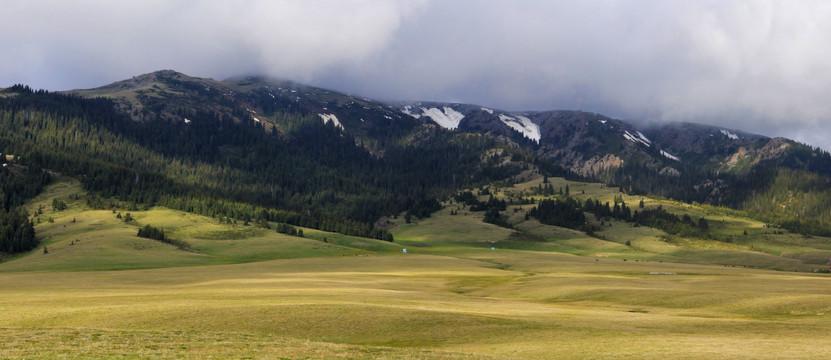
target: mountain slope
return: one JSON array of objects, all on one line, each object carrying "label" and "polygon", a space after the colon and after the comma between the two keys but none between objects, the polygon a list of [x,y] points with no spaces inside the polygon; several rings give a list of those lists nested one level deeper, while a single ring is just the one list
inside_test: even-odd
[{"label": "mountain slope", "polygon": [[171,70],[162,70],[98,88],[85,90],[73,90],[66,93],[88,97],[106,97],[116,102],[120,111],[128,114],[135,120],[143,121],[161,119],[177,122],[190,122],[196,110],[230,118],[236,121],[251,121],[264,125],[267,131],[275,130],[281,132],[291,131],[288,124],[274,117],[290,116],[316,119],[325,123],[330,122],[355,137],[369,140],[379,137],[399,137],[418,126],[418,122],[380,103],[363,98],[354,97],[323,89],[307,86],[289,81],[252,77],[234,78],[224,81],[191,77]]},{"label": "mountain slope", "polygon": [[[507,112],[474,105],[439,103],[403,103],[398,105],[400,111],[422,121],[434,123],[451,131],[495,134],[514,147],[520,147],[536,154],[536,164],[550,173],[610,183],[630,193],[653,194],[686,201],[728,206],[745,210],[757,217],[773,223],[783,224],[794,231],[831,235],[831,226],[828,222],[831,205],[823,187],[817,185],[819,180],[826,181],[831,177],[831,156],[826,152],[785,138],[772,138],[731,129],[688,123],[672,123],[640,128],[628,123],[592,113],[577,111]],[[806,201],[795,200],[797,195]]]},{"label": "mountain slope", "polygon": [[107,197],[114,197],[126,207],[164,205],[173,208],[248,221],[276,221],[352,234],[389,239],[389,234],[372,226],[380,216],[392,216],[406,211],[417,217],[428,216],[437,206],[436,198],[458,185],[504,178],[514,172],[515,166],[503,164],[502,158],[481,157],[500,148],[495,140],[476,135],[447,133],[425,127],[416,143],[398,144],[393,141],[384,148],[384,157],[380,158],[365,149],[347,132],[317,117],[298,114],[275,113],[269,120],[283,127],[279,132],[252,118],[239,108],[213,103],[191,109],[176,100],[184,90],[172,87],[158,98],[136,96],[146,117],[138,122],[119,112],[128,99],[87,99],[14,87],[0,103],[0,147],[20,155],[25,165],[45,168],[79,178],[86,189],[104,197],[98,207],[109,208]]},{"label": "mountain slope", "polygon": [[[653,194],[681,200],[747,209],[749,203],[763,193],[769,193],[784,168],[825,177],[831,176],[831,157],[825,152],[782,138],[770,138],[729,129],[684,123],[642,127],[594,113],[575,111],[509,112],[478,105],[430,102],[387,104],[282,80],[253,77],[234,78],[224,81],[197,78],[167,70],[139,76],[96,89],[70,91],[77,96],[107,98],[114,102],[117,113],[127,114],[134,122],[114,122],[108,129],[147,149],[177,160],[209,167],[226,175],[201,179],[182,172],[164,175],[170,178],[184,177],[191,184],[211,183],[205,190],[223,194],[262,206],[275,206],[296,211],[325,208],[323,204],[351,202],[362,204],[377,185],[385,189],[403,184],[406,195],[373,199],[374,208],[384,208],[359,215],[367,206],[357,205],[336,215],[368,223],[375,217],[409,209],[426,217],[427,211],[414,210],[410,207],[447,192],[461,184],[496,179],[520,167],[535,166],[546,174],[601,181],[631,193]],[[786,211],[787,216],[767,216],[768,210],[756,215],[782,224],[803,213],[808,221],[821,222],[823,218],[809,215],[823,211]],[[316,196],[307,194],[310,178],[314,192],[326,192],[324,185],[341,176],[345,179],[335,193],[347,188],[350,195]],[[286,175],[288,169],[313,176],[299,180]],[[795,206],[778,202],[783,198],[769,199],[780,206]],[[300,194],[287,193],[288,189],[303,189]],[[281,200],[263,200],[262,193]],[[294,165],[277,167],[275,161]],[[223,193],[226,184],[235,190]],[[297,150],[299,158],[288,155]],[[124,165],[135,166],[135,159]]]}]

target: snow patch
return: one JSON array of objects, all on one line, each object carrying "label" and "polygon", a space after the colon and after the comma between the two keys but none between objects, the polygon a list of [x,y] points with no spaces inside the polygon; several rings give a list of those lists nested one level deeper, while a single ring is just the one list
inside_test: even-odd
[{"label": "snow patch", "polygon": [[253,117],[251,118],[253,118],[255,122],[259,123],[262,121],[256,117],[251,116]]},{"label": "snow patch", "polygon": [[607,122],[607,120],[599,120],[602,124],[606,124]]},{"label": "snow patch", "polygon": [[190,124],[192,121],[186,118],[185,117],[184,121],[186,124]]},{"label": "snow patch", "polygon": [[667,158],[676,161],[680,161],[680,159],[678,157],[674,156],[663,150],[660,150],[661,155],[662,155]]},{"label": "snow patch", "polygon": [[733,140],[737,140],[739,139],[738,135],[737,135],[726,130],[723,129],[719,131],[727,137]]},{"label": "snow patch", "polygon": [[430,118],[441,127],[452,130],[457,128],[464,117],[464,115],[448,107],[443,107],[443,111],[437,108],[427,108],[421,107],[422,115]]},{"label": "snow patch", "polygon": [[636,132],[638,136],[643,142],[647,143],[647,146],[651,146],[651,141],[647,138],[646,138],[644,134],[643,135],[640,131],[636,131]]},{"label": "snow patch", "polygon": [[483,107],[481,107],[481,110],[490,113],[488,114],[493,114],[494,112],[493,110]]},{"label": "snow patch", "polygon": [[516,116],[516,118],[507,115],[499,114],[499,119],[505,124],[514,130],[523,134],[523,136],[533,140],[539,144],[541,137],[539,126],[531,122],[529,118],[522,116]]},{"label": "snow patch", "polygon": [[644,136],[639,132],[635,132],[639,135],[637,137],[626,130],[624,130],[624,134],[623,135],[626,139],[631,141],[635,143],[640,143],[648,147],[651,146],[651,142]]},{"label": "snow patch", "polygon": [[341,123],[339,121],[337,117],[333,114],[325,114],[319,113],[318,116],[322,119],[324,123],[333,122],[333,124],[343,130],[345,130]]},{"label": "snow patch", "polygon": [[384,119],[385,118],[389,120],[392,120],[393,118],[387,115],[384,115]]},{"label": "snow patch", "polygon": [[410,106],[405,106],[403,110],[404,113],[417,119],[421,118],[421,114],[417,114],[412,112],[411,109],[413,108]]}]

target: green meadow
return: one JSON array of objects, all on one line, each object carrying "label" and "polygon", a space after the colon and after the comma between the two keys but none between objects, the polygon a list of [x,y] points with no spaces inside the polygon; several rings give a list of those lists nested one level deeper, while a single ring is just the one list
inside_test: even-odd
[{"label": "green meadow", "polygon": [[[224,224],[213,218],[162,208],[135,211],[90,209],[79,183],[63,179],[27,204],[30,213],[42,209],[36,231],[43,245],[35,251],[4,260],[0,265],[0,333],[4,341],[0,358],[27,359],[252,358],[277,359],[572,359],[576,358],[701,359],[723,358],[754,359],[825,358],[831,350],[831,275],[817,272],[829,269],[831,239],[782,233],[732,210],[677,203],[667,199],[643,198],[646,207],[662,206],[673,213],[707,218],[717,239],[694,239],[667,235],[661,231],[617,221],[606,222],[595,236],[523,219],[530,205],[507,207],[509,229],[481,222],[484,214],[466,211],[452,202],[426,220],[390,219],[395,243],[303,229],[304,237],[287,236],[272,229],[242,224]],[[612,201],[618,189],[551,178],[555,187],[568,185],[572,195]],[[135,236],[139,227],[147,224],[164,229],[167,236],[187,245],[183,248]],[[499,197],[508,197],[539,185],[541,179],[527,172],[520,184],[491,189]],[[53,198],[67,202],[68,209],[56,212],[51,208]],[[635,208],[642,197],[622,195],[629,206]],[[134,221],[124,222],[127,211]]]}]

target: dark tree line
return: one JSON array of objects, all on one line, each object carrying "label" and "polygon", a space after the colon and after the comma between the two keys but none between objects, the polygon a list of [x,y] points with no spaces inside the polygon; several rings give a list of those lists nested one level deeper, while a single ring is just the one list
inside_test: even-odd
[{"label": "dark tree line", "polygon": [[295,227],[290,225],[284,224],[278,224],[276,227],[276,232],[293,236],[303,237],[304,235],[302,229],[298,229]]},{"label": "dark tree line", "polygon": [[137,236],[141,237],[160,241],[165,242],[166,238],[163,229],[156,228],[150,225],[145,225],[138,230]]},{"label": "dark tree line", "polygon": [[550,199],[542,200],[533,208],[527,213],[544,224],[575,229],[586,229],[587,224],[583,208],[575,198],[568,197],[564,199]]},{"label": "dark tree line", "polygon": [[[145,225],[139,228],[137,236],[157,241],[175,246],[181,250],[189,250],[191,245],[181,240],[171,238],[166,235],[163,229],[157,228],[150,225]],[[128,218],[130,213],[127,213]],[[125,216],[125,222],[127,219]]]},{"label": "dark tree line", "polygon": [[483,222],[492,224],[503,227],[510,227],[510,226],[504,216],[502,216],[497,208],[490,208],[485,211]]},{"label": "dark tree line", "polygon": [[0,252],[10,253],[25,252],[33,249],[39,245],[35,235],[33,224],[29,221],[27,212],[22,208],[23,203],[28,199],[37,195],[50,180],[50,175],[35,164],[30,164],[15,153],[16,162],[7,160],[4,152],[0,150],[0,163],[4,164],[0,169]]},{"label": "dark tree line", "polygon": [[469,207],[470,211],[474,212],[491,210],[502,211],[506,210],[507,206],[507,201],[497,199],[489,192],[480,192],[484,195],[489,195],[488,201],[482,201],[478,199],[478,197],[469,191],[465,191],[459,193],[454,196],[454,200],[458,203],[462,203]]},{"label": "dark tree line", "polygon": [[642,226],[647,226],[660,229],[670,234],[686,237],[708,238],[712,236],[709,231],[709,225],[705,218],[701,218],[697,221],[692,220],[690,216],[686,214],[680,217],[679,216],[668,212],[660,206],[658,208],[639,211],[635,211],[632,217],[632,221]]},{"label": "dark tree line", "polygon": [[12,211],[0,210],[0,252],[12,253],[23,252],[31,250],[38,246],[33,225],[29,220],[26,214],[19,210]]},{"label": "dark tree line", "polygon": [[537,206],[531,209],[527,215],[535,218],[544,224],[557,226],[586,231],[589,235],[598,229],[585,220],[585,212],[592,212],[596,219],[601,222],[613,219],[635,223],[641,226],[653,227],[664,231],[670,234],[690,237],[707,238],[711,237],[708,222],[702,217],[696,222],[688,215],[679,216],[668,212],[660,206],[654,209],[644,209],[632,211],[621,198],[616,198],[613,207],[608,202],[603,204],[590,198],[583,202],[571,197],[567,197],[560,199],[548,199],[540,201]]},{"label": "dark tree line", "polygon": [[4,163],[7,165],[0,168],[0,210],[10,211],[22,205],[28,199],[33,197],[42,191],[43,187],[51,181],[50,175],[39,167],[35,165],[29,165],[24,161],[13,162],[5,160],[5,155],[0,150],[0,163]]}]

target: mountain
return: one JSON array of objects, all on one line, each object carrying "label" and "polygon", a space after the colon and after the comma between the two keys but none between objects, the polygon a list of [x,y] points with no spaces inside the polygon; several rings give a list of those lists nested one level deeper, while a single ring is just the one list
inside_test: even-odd
[{"label": "mountain", "polygon": [[430,121],[446,129],[497,134],[508,137],[518,143],[538,145],[534,149],[540,155],[582,176],[596,177],[604,170],[618,168],[628,161],[646,161],[655,167],[666,168],[666,172],[675,173],[679,164],[683,162],[691,162],[717,171],[740,172],[749,170],[753,164],[785,157],[792,146],[800,146],[796,142],[782,138],[772,138],[731,129],[688,123],[672,123],[638,128],[634,125],[598,114],[579,111],[511,112],[490,109],[476,105],[440,103],[402,103],[397,106],[400,111],[415,118]]},{"label": "mountain", "polygon": [[[771,138],[738,130],[690,123],[669,123],[642,127],[594,113],[579,111],[505,111],[480,105],[432,102],[403,102],[387,104],[282,80],[274,80],[258,77],[237,78],[221,82],[190,77],[170,71],[162,71],[98,89],[75,93],[86,96],[101,94],[128,102],[135,98],[145,99],[138,107],[157,117],[160,109],[174,107],[178,104],[228,104],[223,112],[245,118],[239,109],[243,108],[257,121],[271,122],[270,118],[277,112],[316,116],[322,121],[334,122],[371,152],[381,154],[385,152],[385,144],[421,141],[424,130],[442,128],[453,134],[482,134],[522,155],[531,163],[553,175],[607,182],[634,193],[653,194],[690,202],[694,201],[746,210],[769,221],[780,223],[799,218],[809,222],[823,222],[821,210],[784,211],[791,215],[771,216],[769,211],[758,210],[760,202],[775,204],[775,208],[797,208],[790,197],[760,199],[761,194],[771,194],[778,178],[795,172],[806,176],[814,174],[824,179],[831,175],[831,160],[827,152],[784,138]],[[823,187],[789,182],[791,194],[825,199]],[[125,86],[140,96],[114,95],[113,86],[124,90]]]},{"label": "mountain", "polygon": [[349,135],[369,140],[384,137],[399,137],[411,130],[420,123],[382,103],[363,98],[350,96],[336,92],[300,84],[291,81],[258,77],[240,77],[222,81],[192,77],[170,70],[163,70],[93,89],[68,91],[67,93],[89,98],[104,97],[116,102],[118,109],[138,121],[160,119],[176,122],[189,122],[186,112],[195,110],[231,118],[236,121],[249,120],[265,125],[268,132],[273,127],[279,131],[286,131],[286,124],[275,118],[285,114],[304,117],[316,117],[325,123],[330,122],[340,129],[348,128]]},{"label": "mountain", "polygon": [[732,129],[689,123],[669,123],[642,127],[593,113],[578,111],[512,112],[468,104],[410,102],[395,104],[399,111],[426,122],[435,124],[451,131],[493,134],[514,147],[519,147],[535,155],[534,164],[550,173],[575,178],[606,182],[628,192],[664,196],[688,202],[696,202],[741,209],[756,217],[775,224],[782,224],[795,232],[825,234],[831,234],[831,156],[825,151],[783,138],[773,138]]},{"label": "mountain", "polygon": [[226,219],[260,222],[271,221],[390,240],[389,232],[374,225],[380,217],[407,214],[414,217],[426,217],[438,208],[438,199],[453,193],[457,187],[503,179],[519,171],[508,150],[493,138],[474,134],[450,133],[403,116],[391,127],[390,110],[386,106],[320,90],[302,92],[303,86],[287,87],[279,94],[280,84],[266,84],[255,79],[235,80],[226,84],[207,79],[199,79],[164,70],[102,88],[64,94],[36,91],[20,85],[7,89],[0,101],[0,148],[4,154],[15,154],[24,168],[43,169],[80,179],[87,190],[101,197],[91,205],[101,208],[133,208],[160,205]]},{"label": "mountain", "polygon": [[[286,125],[274,119],[275,113],[317,117],[324,122],[331,122],[351,135],[372,144],[392,138],[400,139],[426,123],[452,131],[488,134],[502,138],[505,143],[533,151],[537,155],[582,177],[597,178],[630,162],[644,163],[667,174],[677,174],[681,163],[689,162],[712,171],[725,172],[747,172],[755,164],[787,157],[791,148],[800,144],[783,138],[771,138],[730,129],[687,123],[664,124],[640,129],[631,124],[598,114],[580,111],[513,112],[492,109],[479,105],[429,102],[407,102],[388,104],[283,80],[258,77],[242,77],[221,81],[191,77],[171,70],[164,70],[88,90],[74,90],[67,93],[88,97],[103,97],[113,99],[121,112],[129,114],[134,120],[163,119],[174,121],[191,121],[181,112],[196,109],[237,119],[247,119],[283,130]],[[366,146],[381,151],[383,146]]]},{"label": "mountain", "polygon": [[[508,112],[479,105],[430,102],[385,103],[280,79],[240,77],[222,81],[193,77],[165,69],[94,89],[52,93],[14,86],[1,92],[3,124],[0,134],[0,150],[7,154],[20,153],[25,163],[82,178],[85,188],[130,204],[158,204],[214,216],[255,221],[269,220],[381,238],[388,237],[376,219],[403,214],[425,218],[439,206],[437,200],[447,198],[460,188],[509,178],[525,169],[568,178],[601,181],[630,193],[661,196],[746,210],[760,219],[815,233],[831,233],[828,223],[831,194],[824,185],[831,175],[831,158],[828,153],[787,139],[767,137],[724,128],[684,123],[640,127],[595,113],[579,111]],[[796,196],[811,200],[811,206],[801,206]]]}]

